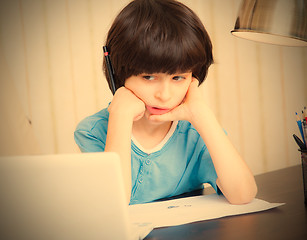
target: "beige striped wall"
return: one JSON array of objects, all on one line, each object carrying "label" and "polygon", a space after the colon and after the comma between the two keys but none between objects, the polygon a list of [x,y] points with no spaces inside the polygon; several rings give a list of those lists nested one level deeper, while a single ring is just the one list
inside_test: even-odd
[{"label": "beige striped wall", "polygon": [[[79,151],[73,140],[73,132],[78,122],[83,118],[107,106],[111,96],[101,70],[102,55],[101,50],[108,29],[116,14],[129,1],[125,0],[8,0],[0,2],[0,69],[1,73],[0,90],[0,155],[67,153]],[[215,64],[211,67],[206,81],[201,87],[207,100],[231,139],[255,174],[285,167],[300,163],[299,154],[292,138],[293,133],[299,134],[295,122],[294,111],[300,111],[307,102],[307,49],[275,46],[262,44],[236,38],[231,35],[240,1],[236,0],[183,0],[200,16],[212,39],[214,47]]]}]

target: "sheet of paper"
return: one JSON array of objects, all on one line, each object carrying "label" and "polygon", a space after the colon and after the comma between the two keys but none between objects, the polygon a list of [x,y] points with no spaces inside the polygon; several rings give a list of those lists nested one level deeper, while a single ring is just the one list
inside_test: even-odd
[{"label": "sheet of paper", "polygon": [[242,205],[232,205],[222,196],[216,194],[204,195],[193,197],[184,198],[166,201],[149,203],[145,204],[129,205],[129,211],[132,223],[152,223],[155,228],[160,227],[173,226],[199,221],[220,218],[225,216],[229,216],[262,211],[284,205],[284,203],[271,203],[258,199],[254,199],[251,203]]}]

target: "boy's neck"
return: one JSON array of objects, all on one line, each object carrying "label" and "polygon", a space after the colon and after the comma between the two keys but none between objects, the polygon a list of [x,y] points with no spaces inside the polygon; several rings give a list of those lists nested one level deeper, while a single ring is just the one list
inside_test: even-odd
[{"label": "boy's neck", "polygon": [[171,127],[172,123],[171,121],[167,122],[155,123],[153,123],[144,118],[141,119],[133,123],[132,132],[133,136],[144,148],[148,148],[149,149],[154,147],[160,143],[165,137],[169,131]]}]

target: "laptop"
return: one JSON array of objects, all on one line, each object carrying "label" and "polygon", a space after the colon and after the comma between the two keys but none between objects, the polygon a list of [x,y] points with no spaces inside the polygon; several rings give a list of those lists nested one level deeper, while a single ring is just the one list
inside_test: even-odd
[{"label": "laptop", "polygon": [[130,222],[124,188],[119,156],[114,153],[79,153],[75,154],[41,155],[33,156],[0,157],[0,239],[17,239],[72,240],[98,240],[118,239],[122,240],[143,239],[153,229],[150,224],[144,223],[134,224]]}]

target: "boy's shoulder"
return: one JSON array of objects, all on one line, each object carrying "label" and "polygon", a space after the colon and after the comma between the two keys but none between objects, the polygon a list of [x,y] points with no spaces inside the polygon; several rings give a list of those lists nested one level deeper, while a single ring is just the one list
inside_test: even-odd
[{"label": "boy's shoulder", "polygon": [[186,133],[195,134],[199,135],[197,131],[194,127],[190,122],[184,120],[180,120],[178,123],[179,133],[188,134]]},{"label": "boy's shoulder", "polygon": [[98,127],[99,129],[107,127],[108,123],[109,115],[107,108],[105,108],[94,114],[86,117],[82,120],[80,122],[77,126],[76,129],[76,131],[87,131],[91,132],[92,131],[96,128]]}]

